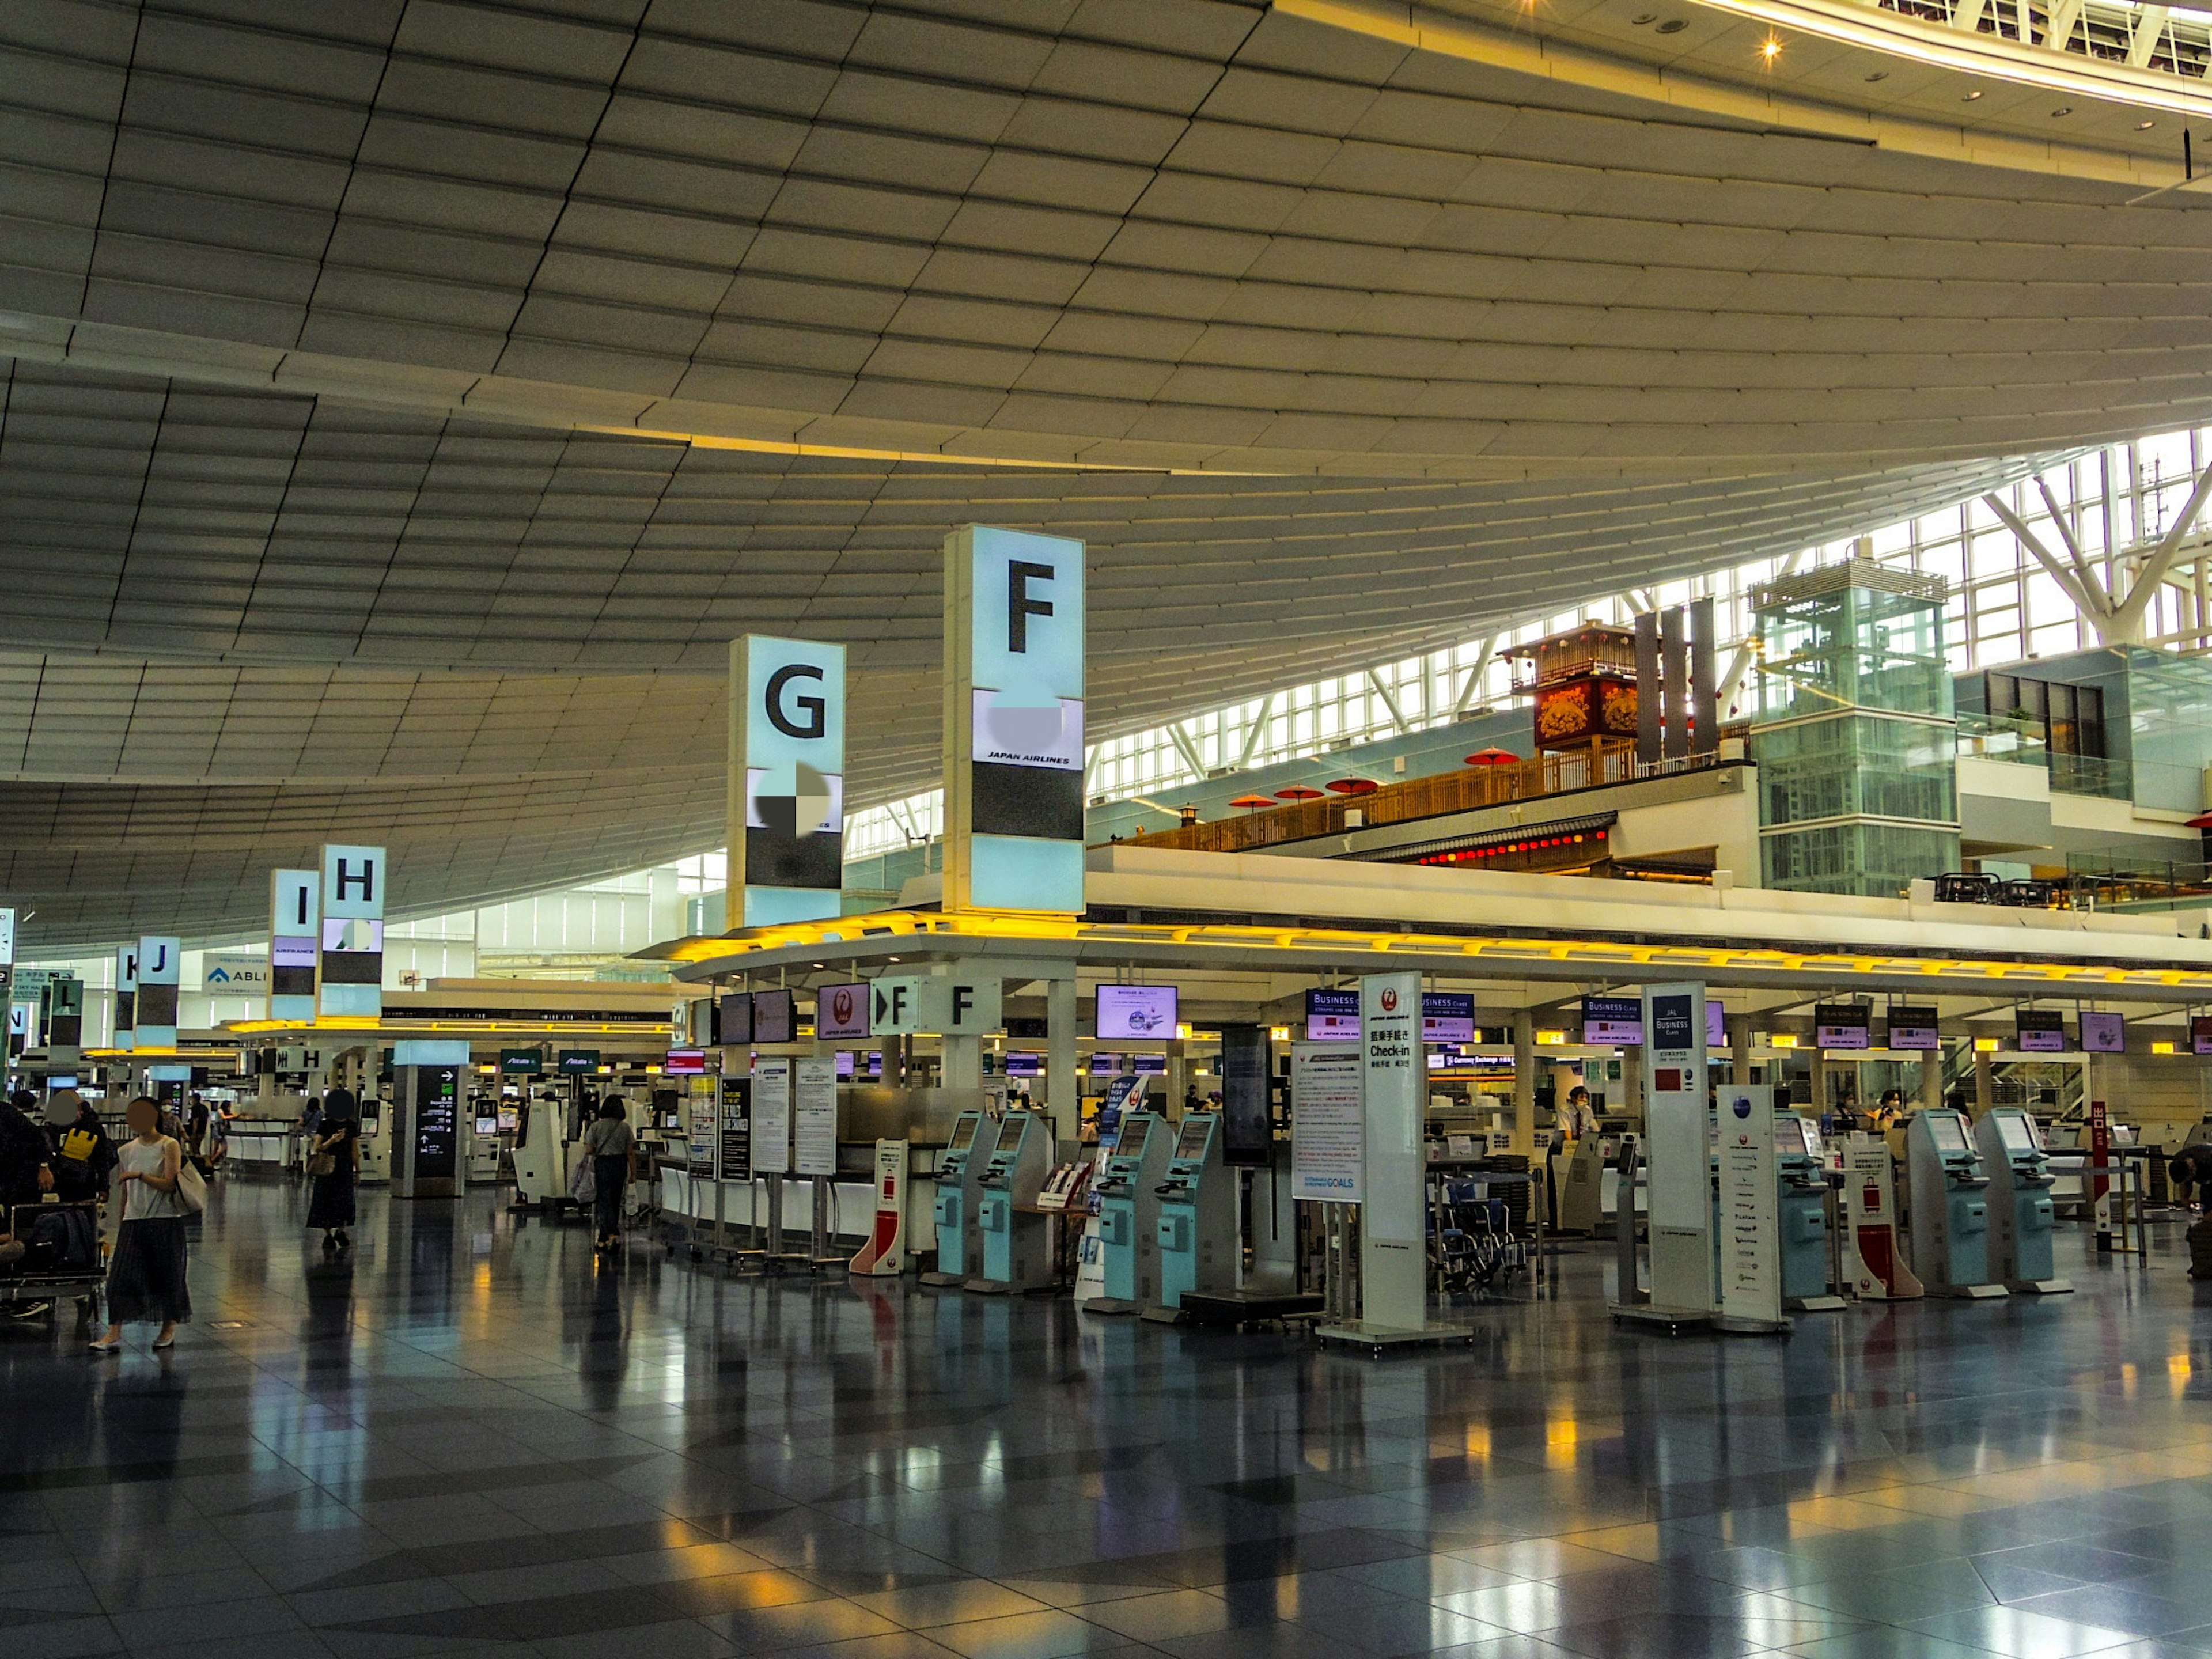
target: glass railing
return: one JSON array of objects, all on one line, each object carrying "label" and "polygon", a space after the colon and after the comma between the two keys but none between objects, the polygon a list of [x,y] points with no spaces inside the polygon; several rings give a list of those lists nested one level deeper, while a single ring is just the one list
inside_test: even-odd
[{"label": "glass railing", "polygon": [[2134,772],[2126,761],[2052,751],[2048,747],[2039,724],[1970,713],[1959,714],[1957,753],[1966,757],[2044,767],[2048,775],[2050,789],[2057,793],[2121,800],[2133,799]]},{"label": "glass railing", "polygon": [[1962,712],[1957,715],[1957,751],[1960,757],[2027,764],[2045,765],[2047,748],[2039,728],[1984,714]]}]

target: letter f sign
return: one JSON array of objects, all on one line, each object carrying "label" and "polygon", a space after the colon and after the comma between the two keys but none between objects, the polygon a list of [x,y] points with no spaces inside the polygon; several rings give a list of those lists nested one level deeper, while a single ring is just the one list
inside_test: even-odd
[{"label": "letter f sign", "polygon": [[1031,615],[1050,618],[1055,612],[1052,601],[1030,598],[1026,586],[1030,580],[1050,582],[1055,574],[1052,567],[1039,562],[1015,560],[1008,562],[1008,651],[1013,654],[1026,654],[1027,618]]}]

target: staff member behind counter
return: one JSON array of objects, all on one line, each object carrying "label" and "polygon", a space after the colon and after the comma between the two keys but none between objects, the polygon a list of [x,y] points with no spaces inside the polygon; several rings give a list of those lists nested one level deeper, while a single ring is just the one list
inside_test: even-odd
[{"label": "staff member behind counter", "polygon": [[1560,1132],[1571,1139],[1578,1139],[1598,1133],[1598,1119],[1591,1103],[1589,1092],[1585,1085],[1577,1085],[1570,1090],[1566,1103],[1557,1113],[1557,1124]]}]

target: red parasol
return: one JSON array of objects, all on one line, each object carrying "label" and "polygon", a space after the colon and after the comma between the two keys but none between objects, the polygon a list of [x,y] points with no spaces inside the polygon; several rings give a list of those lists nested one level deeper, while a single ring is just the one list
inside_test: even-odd
[{"label": "red parasol", "polygon": [[1482,750],[1464,757],[1464,763],[1472,766],[1497,766],[1518,763],[1520,757],[1510,751],[1493,747]]},{"label": "red parasol", "polygon": [[1273,797],[1266,795],[1247,794],[1234,799],[1230,804],[1233,808],[1253,809],[1271,807],[1277,804]]},{"label": "red parasol", "polygon": [[1275,792],[1276,799],[1285,801],[1300,802],[1322,799],[1322,792],[1304,785],[1294,785]]},{"label": "red parasol", "polygon": [[1375,780],[1361,777],[1347,777],[1330,781],[1325,786],[1328,791],[1340,795],[1356,796],[1376,792],[1380,787]]}]

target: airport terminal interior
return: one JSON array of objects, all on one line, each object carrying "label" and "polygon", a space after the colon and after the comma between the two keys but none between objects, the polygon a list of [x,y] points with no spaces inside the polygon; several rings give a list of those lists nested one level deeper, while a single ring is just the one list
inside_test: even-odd
[{"label": "airport terminal interior", "polygon": [[0,1656],[1173,1659],[2212,1659],[2212,10],[2126,0],[8,0],[0,15]]}]

